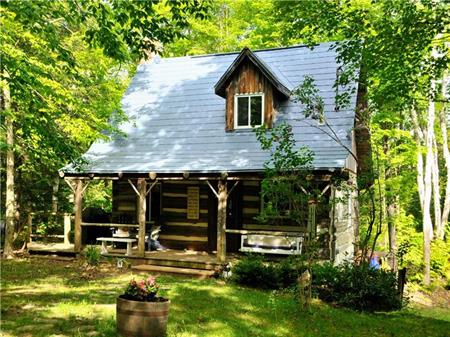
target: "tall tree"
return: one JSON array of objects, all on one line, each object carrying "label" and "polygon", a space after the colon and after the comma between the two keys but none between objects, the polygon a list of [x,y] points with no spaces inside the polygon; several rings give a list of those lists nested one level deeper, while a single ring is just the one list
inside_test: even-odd
[{"label": "tall tree", "polygon": [[[210,14],[207,20],[203,20],[193,17],[189,18],[190,27],[182,31],[181,36],[174,40],[174,42],[164,45],[164,54],[170,56],[178,56],[227,52],[236,51],[246,47],[253,49],[258,49],[276,47],[282,46],[280,22],[276,20],[274,10],[274,1],[258,0],[251,1],[243,0],[221,0],[219,1],[214,1],[210,9]],[[293,43],[296,41],[288,41]]]},{"label": "tall tree", "polygon": [[[434,188],[435,211],[434,216],[435,224],[439,225],[443,214],[439,215],[439,206],[442,201],[438,189],[439,184],[432,184],[433,169],[436,173],[435,138],[434,111],[438,101],[434,86],[436,81],[449,66],[449,47],[447,43],[450,24],[448,2],[420,1],[314,1],[300,2],[288,1],[276,3],[277,16],[283,23],[286,38],[302,37],[312,42],[327,40],[340,40],[336,47],[342,62],[348,65],[362,64],[366,76],[362,84],[368,88],[369,110],[372,114],[367,121],[369,125],[375,113],[390,107],[392,115],[399,116],[413,124],[417,142],[417,166],[418,188],[422,213],[422,225],[424,236],[424,266],[425,283],[428,283],[430,246],[433,219],[430,206]],[[432,53],[433,48],[439,51],[438,55]],[[446,175],[445,180],[449,182],[450,176]],[[447,131],[445,126],[442,131],[446,135]],[[435,182],[439,174],[435,173]]]},{"label": "tall tree", "polygon": [[[120,97],[126,85],[127,73],[130,63],[146,57],[162,43],[172,40],[188,25],[187,18],[192,15],[203,18],[209,2],[193,0],[133,2],[91,0],[87,1],[64,1],[30,2],[17,0],[1,2],[0,24],[2,43],[0,48],[2,103],[1,115],[4,120],[0,147],[7,152],[6,183],[8,187],[5,201],[7,214],[5,252],[10,256],[13,237],[10,233],[17,233],[20,229],[15,220],[19,210],[15,197],[27,202],[20,203],[20,210],[30,209],[40,203],[51,204],[44,190],[51,191],[56,171],[66,163],[77,159],[95,139],[106,136],[105,131],[114,131],[114,120],[120,120]],[[19,192],[27,186],[27,193]]]}]

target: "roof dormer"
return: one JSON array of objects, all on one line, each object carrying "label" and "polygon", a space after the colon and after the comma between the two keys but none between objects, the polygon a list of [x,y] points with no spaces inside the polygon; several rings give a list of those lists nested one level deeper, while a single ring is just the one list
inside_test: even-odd
[{"label": "roof dormer", "polygon": [[226,99],[226,130],[229,131],[237,129],[247,129],[264,124],[268,127],[271,127],[276,113],[275,106],[275,101],[285,100],[289,98],[291,92],[292,86],[282,73],[273,67],[270,67],[248,48],[244,48],[215,85],[215,93],[220,96]]}]

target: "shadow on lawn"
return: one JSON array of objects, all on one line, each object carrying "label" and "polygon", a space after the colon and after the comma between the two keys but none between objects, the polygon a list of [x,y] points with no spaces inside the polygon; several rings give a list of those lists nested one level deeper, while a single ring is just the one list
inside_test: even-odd
[{"label": "shadow on lawn", "polygon": [[[291,295],[282,294],[240,287],[213,280],[194,280],[183,278],[162,276],[158,278],[162,286],[170,288],[162,293],[172,301],[169,318],[168,337],[177,335],[188,336],[246,337],[251,336],[346,337],[351,336],[366,337],[420,337],[427,336],[440,337],[449,336],[450,322],[434,318],[425,317],[413,312],[403,311],[392,313],[369,314],[334,308],[322,303],[314,303],[311,312],[302,312]],[[48,336],[54,334],[64,334],[68,336],[85,336],[92,331],[97,331],[101,337],[116,336],[115,327],[115,299],[121,292],[130,278],[137,275],[129,271],[98,275],[97,279],[90,281],[80,279],[79,269],[72,264],[71,268],[66,268],[64,263],[51,265],[36,263],[33,260],[2,264],[2,285],[7,285],[2,291],[2,331],[17,336]]]},{"label": "shadow on lawn", "polygon": [[96,336],[110,337],[117,336],[114,316],[108,317],[93,315],[88,318],[81,318],[74,315],[70,315],[64,318],[58,317],[48,317],[41,314],[35,314],[32,316],[26,316],[13,322],[2,324],[2,330],[5,334],[9,333],[13,336],[31,336],[36,337],[59,336],[76,336],[78,337],[95,335]]},{"label": "shadow on lawn", "polygon": [[3,259],[1,260],[2,282],[3,285],[12,284],[16,287],[19,286],[26,286],[40,281],[49,277],[56,277],[60,276],[66,278],[72,278],[79,276],[79,272],[73,268],[73,262],[51,261],[48,267],[49,261],[45,261],[35,258],[30,259],[8,260]]},{"label": "shadow on lawn", "polygon": [[224,292],[214,289],[203,289],[201,285],[193,286],[181,286],[170,294],[172,303],[169,330],[171,334],[182,333],[191,333],[196,336],[207,335],[222,336],[221,331],[227,336],[349,336],[398,336],[413,337],[434,336],[438,337],[450,336],[450,323],[444,320],[424,317],[403,311],[394,313],[380,314],[359,313],[349,310],[333,308],[323,303],[313,305],[311,312],[305,312],[300,310],[297,303],[289,296],[227,286],[230,291]]}]

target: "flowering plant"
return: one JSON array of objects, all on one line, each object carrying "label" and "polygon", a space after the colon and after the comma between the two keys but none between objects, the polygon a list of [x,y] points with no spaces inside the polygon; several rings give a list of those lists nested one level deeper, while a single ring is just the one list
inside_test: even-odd
[{"label": "flowering plant", "polygon": [[156,277],[147,277],[149,278],[137,281],[133,278],[128,284],[123,297],[130,300],[151,302],[159,300],[156,296],[159,290],[159,286],[156,281]]}]

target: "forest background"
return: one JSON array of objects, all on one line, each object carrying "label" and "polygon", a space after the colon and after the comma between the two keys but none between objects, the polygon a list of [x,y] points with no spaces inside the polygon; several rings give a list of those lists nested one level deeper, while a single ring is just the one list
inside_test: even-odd
[{"label": "forest background", "polygon": [[[93,141],[110,137],[117,133],[117,127],[126,117],[121,113],[120,99],[139,62],[156,53],[166,57],[238,51],[247,46],[253,50],[329,41],[340,41],[338,51],[341,61],[349,67],[361,67],[360,85],[364,90],[364,105],[358,108],[358,122],[371,132],[370,179],[361,175],[359,183],[361,238],[372,224],[375,229],[370,240],[377,236],[376,249],[398,256],[398,265],[409,267],[410,280],[425,284],[442,283],[449,287],[450,273],[449,213],[450,209],[450,155],[448,146],[450,21],[448,14],[450,7],[443,1],[267,1],[225,0],[206,2],[192,0],[153,4],[146,2],[57,1],[53,2],[11,1],[1,3],[0,33],[1,83],[1,223],[13,224],[14,230],[9,239],[14,245],[4,250],[21,247],[28,212],[71,211],[70,189],[59,181],[58,170],[69,162],[77,162]],[[91,184],[85,197],[85,207],[110,207],[111,189],[99,184]],[[13,177],[12,189],[6,185],[8,170]]]}]

